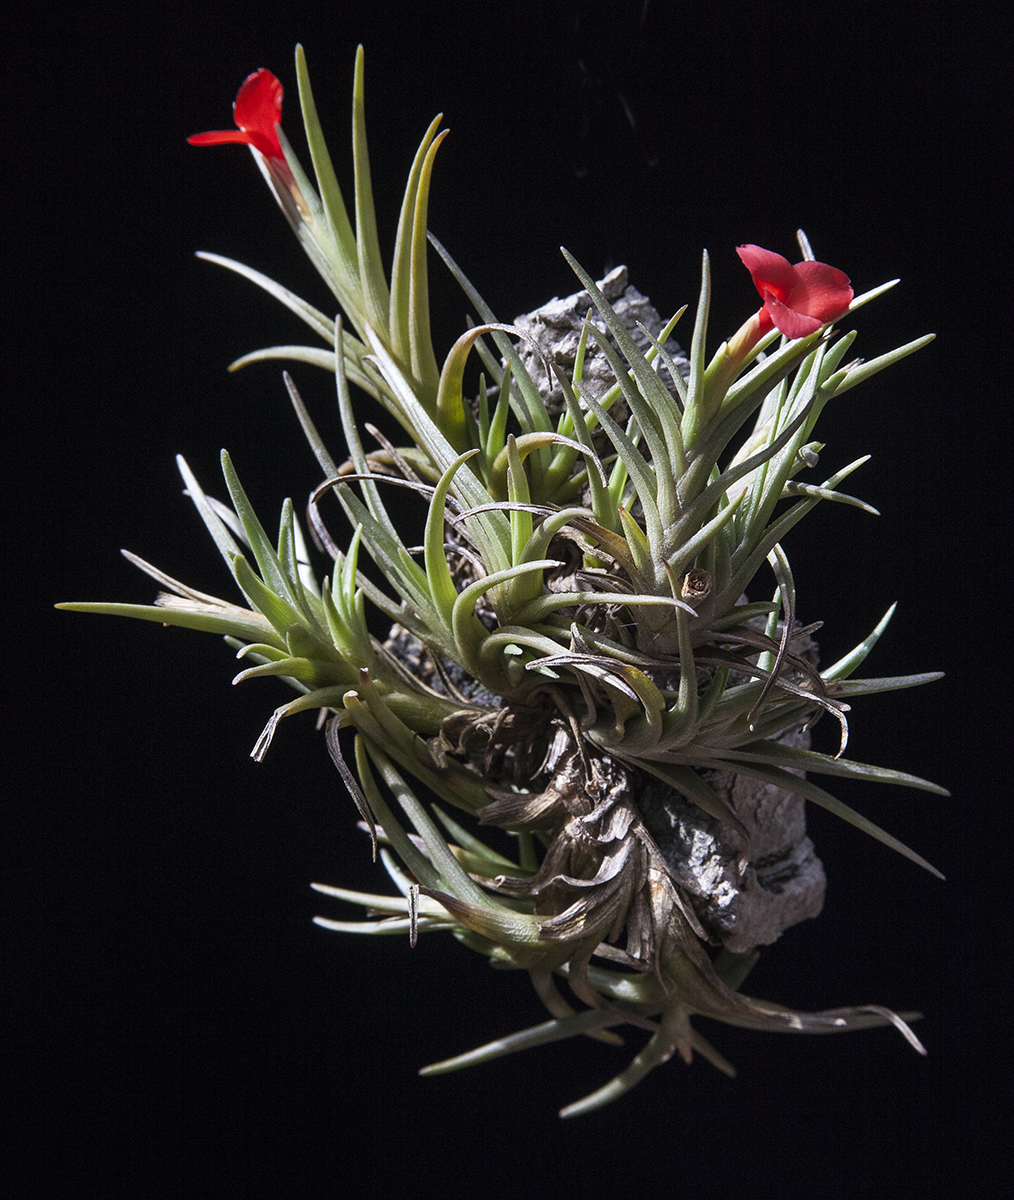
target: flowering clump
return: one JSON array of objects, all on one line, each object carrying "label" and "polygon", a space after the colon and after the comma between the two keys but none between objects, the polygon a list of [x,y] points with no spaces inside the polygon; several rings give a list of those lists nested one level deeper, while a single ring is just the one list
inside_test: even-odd
[{"label": "flowering clump", "polygon": [[[446,931],[499,965],[528,971],[551,1020],[429,1069],[439,1072],[577,1033],[613,1041],[624,1023],[647,1032],[649,1041],[617,1079],[564,1111],[569,1115],[607,1103],[676,1051],[732,1069],[690,1024],[694,1013],[760,1029],[829,1032],[892,1022],[919,1048],[903,1019],[875,1005],[801,1014],[741,993],[758,941],[770,941],[800,913],[753,939],[732,902],[761,867],[773,817],[749,792],[820,804],[930,871],[922,858],[808,778],[814,773],[942,791],[923,779],[845,759],[846,715],[854,699],[938,677],[854,678],[891,616],[840,661],[820,671],[808,626],[798,623],[796,587],[783,541],[821,501],[870,507],[837,489],[864,459],[807,482],[822,449],[813,430],[824,406],[928,342],[926,337],[867,362],[847,358],[856,334],[831,328],[885,289],[855,297],[847,276],[808,254],[798,265],[755,245],[738,248],[764,305],[707,359],[710,280],[706,254],[689,356],[682,359],[670,336],[684,309],[664,323],[636,322],[567,254],[582,289],[572,355],[556,355],[497,319],[444,248],[430,238],[479,316],[439,363],[429,332],[426,212],[440,118],[424,134],[405,189],[389,278],[383,265],[369,184],[360,50],[353,99],[354,224],[321,134],[301,48],[296,69],[316,188],[280,133],[282,85],[264,69],[246,79],[235,104],[236,131],[195,135],[194,144],[248,143],[303,246],[342,310],[335,320],[252,269],[205,254],[271,292],[305,321],[321,344],[264,348],[233,365],[282,358],[326,368],[335,379],[345,451],[333,458],[289,376],[288,391],[324,477],[306,511],[315,544],[334,561],[330,574],[318,579],[291,502],[285,502],[277,542],[262,527],[227,454],[222,463],[232,507],[209,498],[181,459],[187,490],[245,599],[242,606],[195,590],[131,555],[164,588],[154,605],[64,605],[224,634],[244,663],[237,680],[277,675],[299,694],[274,712],[253,752],[261,758],[283,716],[324,710],[327,746],[397,889],[390,897],[320,885],[319,891],[367,910],[367,921],[318,920],[324,927],[384,934]],[[378,401],[403,428],[407,444],[365,447],[349,384]],[[422,545],[408,544],[385,499],[410,492],[426,503]],[[804,730],[825,713],[842,726],[838,755],[810,751]],[[483,825],[510,831],[516,851],[507,857],[479,837]],[[465,394],[465,366],[474,349],[485,367],[476,397]],[[352,532],[335,535],[324,506],[338,501]],[[392,626],[384,642],[367,625],[367,603]],[[707,843],[714,861],[704,871],[698,849]]]}]

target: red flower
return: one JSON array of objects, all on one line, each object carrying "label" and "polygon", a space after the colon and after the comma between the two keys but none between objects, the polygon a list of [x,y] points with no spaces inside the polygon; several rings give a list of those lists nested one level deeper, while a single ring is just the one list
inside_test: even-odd
[{"label": "red flower", "polygon": [[847,312],[854,294],[847,276],[836,268],[814,261],[804,261],[793,265],[780,255],[755,245],[745,245],[737,248],[737,252],[750,273],[764,303],[759,315],[762,334],[775,326],[787,338],[796,339],[814,332],[823,325],[838,319]]},{"label": "red flower", "polygon": [[188,137],[188,143],[196,145],[211,145],[227,143],[249,144],[269,160],[280,160],[283,165],[285,160],[276,128],[281,119],[283,88],[278,79],[268,70],[261,68],[247,77],[239,90],[234,106],[234,120],[239,129],[235,130],[202,133]]}]

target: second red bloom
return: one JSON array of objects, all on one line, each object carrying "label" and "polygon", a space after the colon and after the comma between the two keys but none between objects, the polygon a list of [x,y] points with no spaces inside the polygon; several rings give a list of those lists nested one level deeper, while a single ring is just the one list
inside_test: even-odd
[{"label": "second red bloom", "polygon": [[848,311],[854,295],[849,278],[841,271],[824,263],[805,261],[792,265],[781,255],[751,244],[738,247],[737,252],[750,273],[764,303],[760,314],[762,325],[769,329],[773,326],[791,340],[814,332],[825,324],[838,319]]}]

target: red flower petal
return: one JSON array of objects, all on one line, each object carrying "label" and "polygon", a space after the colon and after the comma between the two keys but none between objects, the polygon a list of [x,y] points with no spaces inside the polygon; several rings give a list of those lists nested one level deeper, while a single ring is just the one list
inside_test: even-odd
[{"label": "red flower petal", "polygon": [[853,292],[848,277],[841,271],[826,264],[810,261],[805,261],[794,266],[795,286],[786,303],[791,307],[808,315],[821,318],[822,323],[836,320],[846,312],[853,298]]},{"label": "red flower petal", "polygon": [[764,309],[771,321],[786,338],[793,339],[803,337],[818,330],[824,322],[819,318],[801,313],[783,304],[767,292],[765,299]]},{"label": "red flower petal", "polygon": [[281,121],[283,86],[269,70],[262,68],[247,77],[241,86],[234,105],[234,117],[238,130],[220,131],[197,134],[188,138],[189,144],[204,145],[239,143],[251,145],[267,158],[285,161],[275,126]]},{"label": "red flower petal", "polygon": [[745,245],[736,249],[764,301],[763,312],[785,337],[793,339],[812,333],[822,325],[837,319],[847,312],[853,298],[853,292],[848,278],[843,272],[826,264],[806,261],[793,265],[781,256],[755,245]]},{"label": "red flower petal", "polygon": [[232,143],[251,144],[250,135],[239,130],[232,130],[228,131],[221,131],[207,132],[189,136],[187,140],[190,145],[210,145]]},{"label": "red flower petal", "polygon": [[784,301],[791,291],[794,283],[794,269],[787,259],[775,253],[752,244],[737,247],[737,253],[751,274],[754,283],[763,299],[768,293]]},{"label": "red flower petal", "polygon": [[256,148],[270,157],[284,158],[275,127],[281,122],[283,88],[279,80],[268,70],[262,68],[247,77],[240,89],[234,107],[234,119],[240,129],[250,134],[251,138],[263,139],[272,149],[266,149],[254,141]]}]

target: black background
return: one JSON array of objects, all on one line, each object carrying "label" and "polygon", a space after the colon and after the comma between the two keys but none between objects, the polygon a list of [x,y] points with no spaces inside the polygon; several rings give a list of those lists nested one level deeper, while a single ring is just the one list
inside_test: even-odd
[{"label": "black background", "polygon": [[[649,1195],[938,1196],[996,1170],[997,1056],[1005,1051],[1009,905],[1004,788],[997,765],[1008,717],[993,679],[1006,673],[998,601],[1010,573],[1000,449],[1010,433],[1008,394],[1000,386],[1011,337],[999,200],[1008,163],[1000,107],[1002,28],[954,3],[907,21],[894,6],[730,3],[290,4],[93,6],[59,18],[22,8],[15,55],[16,145],[8,148],[15,341],[6,358],[11,543],[7,639],[15,654],[4,710],[16,753],[8,814],[16,995],[9,1044],[21,1118],[10,1126],[27,1196],[238,1196],[611,1194],[621,1187]],[[523,976],[500,974],[450,940],[353,939],[310,924],[338,907],[309,891],[310,880],[384,890],[310,716],[286,722],[263,765],[246,757],[269,711],[287,697],[269,680],[231,689],[232,657],[213,637],[51,611],[56,599],[151,600],[152,586],[115,553],[124,545],[205,591],[231,595],[225,571],[181,489],[172,456],[181,451],[212,493],[226,445],[267,524],[286,493],[301,501],[317,476],[272,364],[228,376],[224,365],[250,348],[304,338],[299,322],[247,283],[191,257],[204,248],[247,262],[327,309],[328,301],[243,149],[187,147],[187,133],[230,126],[230,101],[247,72],[266,65],[289,87],[284,127],[300,149],[292,46],[303,41],[333,156],[345,181],[354,46],[366,42],[368,124],[382,235],[391,238],[402,181],[427,121],[441,109],[452,133],[438,155],[429,222],[503,320],[576,288],[558,246],[562,242],[597,276],[620,261],[665,314],[696,298],[701,248],[713,256],[713,338],[733,331],[757,303],[733,247],[753,241],[794,258],[796,226],[862,290],[899,275],[902,284],[856,317],[867,358],[932,330],[935,344],[843,399],[822,421],[829,469],[873,452],[850,484],[885,515],[829,506],[789,543],[805,621],[822,619],[826,661],[844,653],[896,599],[900,610],[869,666],[878,675],[945,668],[945,682],[856,705],[850,754],[939,780],[954,796],[841,786],[834,790],[938,864],[950,881],[941,883],[821,812],[810,823],[831,881],[825,912],[768,950],[746,990],[803,1009],[872,1002],[923,1010],[924,1060],[892,1032],[801,1039],[709,1026],[705,1030],[741,1073],[731,1082],[700,1061],[657,1069],[630,1097],[592,1116],[561,1124],[555,1111],[617,1073],[629,1052],[575,1041],[440,1079],[418,1079],[417,1067],[543,1018]],[[434,261],[435,344],[445,350],[464,324],[466,302]],[[326,428],[333,394],[324,373],[296,367],[298,383]]]}]

